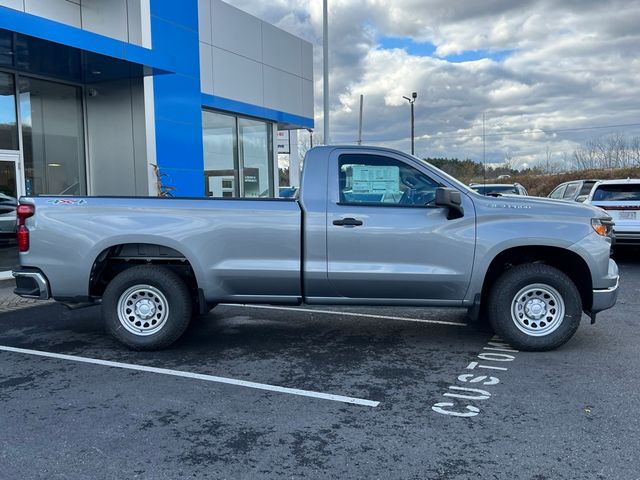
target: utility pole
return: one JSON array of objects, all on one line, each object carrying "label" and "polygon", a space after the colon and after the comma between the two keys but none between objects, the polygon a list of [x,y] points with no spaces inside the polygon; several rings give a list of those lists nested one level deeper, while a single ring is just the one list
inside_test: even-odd
[{"label": "utility pole", "polygon": [[486,146],[485,137],[486,139],[485,130],[485,114],[483,111],[482,122],[482,127],[483,149],[483,184],[487,185],[486,184]]},{"label": "utility pole", "polygon": [[402,97],[409,102],[411,111],[411,154],[414,155],[415,153],[415,129],[414,110],[414,106],[417,96],[417,92],[412,92],[411,98],[404,96]]},{"label": "utility pole", "polygon": [[328,0],[323,0],[323,92],[324,114],[324,144],[326,145],[330,144],[329,117],[329,66],[328,47],[329,43],[328,32]]},{"label": "utility pole", "polygon": [[363,96],[361,93],[360,98],[359,121],[358,138],[358,142],[357,140],[358,145],[362,145],[362,134],[363,114]]}]

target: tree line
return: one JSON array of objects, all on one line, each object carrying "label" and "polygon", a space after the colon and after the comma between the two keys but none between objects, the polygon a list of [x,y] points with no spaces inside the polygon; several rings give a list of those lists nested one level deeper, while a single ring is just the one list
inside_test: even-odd
[{"label": "tree line", "polygon": [[603,138],[589,141],[584,145],[580,147],[574,152],[573,159],[576,169],[581,170],[605,168],[603,169],[636,167],[640,167],[640,137],[627,138],[624,134],[616,133]]},{"label": "tree line", "polygon": [[518,169],[513,166],[513,160],[510,154],[505,155],[503,162],[498,165],[493,164],[484,169],[483,165],[469,159],[461,160],[454,158],[424,158],[428,162],[463,181],[476,181],[483,178],[495,179],[502,175],[516,176],[539,175],[547,175],[588,170],[601,170],[622,169],[640,167],[640,137],[628,137],[620,132],[607,136],[590,140],[576,149],[571,156],[564,152],[561,159],[554,155],[550,148],[546,148],[544,154],[534,166],[523,169]]}]

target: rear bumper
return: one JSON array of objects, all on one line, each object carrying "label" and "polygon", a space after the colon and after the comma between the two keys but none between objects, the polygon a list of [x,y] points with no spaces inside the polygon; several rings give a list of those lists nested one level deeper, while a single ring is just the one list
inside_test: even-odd
[{"label": "rear bumper", "polygon": [[619,277],[617,264],[611,259],[609,261],[609,270],[607,278],[611,280],[613,284],[611,287],[603,289],[593,289],[593,299],[591,313],[597,313],[610,308],[614,306],[617,300],[619,285]]},{"label": "rear bumper", "polygon": [[16,287],[14,290],[14,294],[27,298],[33,298],[42,300],[46,300],[50,298],[50,291],[48,281],[44,274],[39,269],[35,268],[22,267],[13,271],[12,273],[16,280]]}]

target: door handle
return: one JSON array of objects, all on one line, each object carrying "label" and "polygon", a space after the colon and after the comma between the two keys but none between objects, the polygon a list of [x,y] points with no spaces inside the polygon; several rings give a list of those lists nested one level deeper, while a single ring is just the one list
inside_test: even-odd
[{"label": "door handle", "polygon": [[335,220],[333,221],[333,225],[340,226],[359,226],[363,225],[363,221],[353,218],[343,218],[345,219]]}]

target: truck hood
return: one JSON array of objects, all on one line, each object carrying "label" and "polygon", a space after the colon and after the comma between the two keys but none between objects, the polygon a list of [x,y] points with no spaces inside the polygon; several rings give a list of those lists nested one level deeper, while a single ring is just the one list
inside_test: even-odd
[{"label": "truck hood", "polygon": [[597,207],[571,201],[558,200],[539,197],[517,196],[505,196],[491,197],[480,195],[474,196],[477,205],[479,202],[484,208],[491,209],[504,209],[513,211],[515,214],[518,210],[523,214],[532,215],[572,216],[576,217],[593,218],[605,218],[609,217],[606,211]]}]

